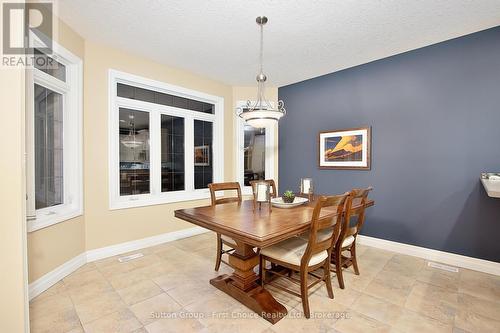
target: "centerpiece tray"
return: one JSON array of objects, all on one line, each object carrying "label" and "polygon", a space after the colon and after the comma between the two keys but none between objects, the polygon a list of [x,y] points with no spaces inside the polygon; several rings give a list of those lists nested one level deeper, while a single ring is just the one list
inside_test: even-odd
[{"label": "centerpiece tray", "polygon": [[284,202],[282,197],[276,197],[278,198],[273,198],[272,197],[271,202],[274,207],[281,208],[291,208],[299,206],[308,202],[308,198],[299,197],[295,197],[293,202],[292,203],[288,203]]}]

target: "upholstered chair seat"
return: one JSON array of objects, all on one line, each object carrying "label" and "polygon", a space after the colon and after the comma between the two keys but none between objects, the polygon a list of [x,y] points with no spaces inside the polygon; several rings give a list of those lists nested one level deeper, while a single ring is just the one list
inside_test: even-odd
[{"label": "upholstered chair seat", "polygon": [[343,241],[341,246],[343,247],[343,248],[351,245],[355,240],[354,236],[350,235],[351,236],[346,237]]},{"label": "upholstered chair seat", "polygon": [[[330,273],[330,260],[333,247],[339,237],[344,205],[349,193],[336,196],[322,196],[317,199],[312,214],[309,236],[305,239],[298,236],[280,242],[274,245],[261,249],[259,269],[261,286],[268,284],[272,285],[276,288],[301,297],[305,317],[310,319],[310,312],[308,296],[308,290],[318,283],[325,282],[329,298],[334,299]],[[300,285],[300,294],[273,279],[268,280],[269,275],[276,275]],[[335,210],[335,214],[320,214],[323,208]],[[314,282],[308,283],[309,277],[314,278]],[[271,262],[271,268],[267,267],[266,262]],[[294,277],[298,272],[299,278]],[[322,268],[323,274],[319,274]]]},{"label": "upholstered chair seat", "polygon": [[[294,237],[269,247],[261,249],[261,255],[280,261],[294,265],[300,266],[301,260],[304,254],[308,244],[308,240],[305,240],[299,237]],[[325,249],[324,251],[314,254],[309,261],[309,266],[313,266],[324,261],[328,257],[328,253]]]}]

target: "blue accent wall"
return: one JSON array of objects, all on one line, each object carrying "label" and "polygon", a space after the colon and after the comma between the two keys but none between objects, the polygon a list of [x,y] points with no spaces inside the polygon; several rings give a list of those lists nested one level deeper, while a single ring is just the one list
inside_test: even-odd
[{"label": "blue accent wall", "polygon": [[[283,87],[279,88],[279,98],[284,100],[287,114],[280,122],[279,135],[279,192],[289,189],[298,190],[300,177],[313,177],[317,193],[341,193],[355,187],[374,186],[371,196],[376,202],[376,207],[370,208],[362,234],[379,238],[500,262],[500,200],[488,197],[480,182],[480,172],[500,172],[500,27],[491,29]],[[318,132],[322,131],[365,126],[372,126],[372,171],[332,170],[318,170]]]}]

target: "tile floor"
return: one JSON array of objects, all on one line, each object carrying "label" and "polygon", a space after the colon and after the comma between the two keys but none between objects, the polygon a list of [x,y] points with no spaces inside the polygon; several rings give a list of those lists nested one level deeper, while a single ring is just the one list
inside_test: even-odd
[{"label": "tile floor", "polygon": [[346,290],[340,290],[334,277],[334,300],[328,299],[324,285],[318,285],[311,291],[310,300],[312,319],[304,319],[300,299],[269,287],[272,294],[289,309],[288,316],[276,324],[272,325],[208,283],[209,279],[221,273],[229,273],[229,268],[223,264],[219,273],[213,271],[215,244],[215,237],[212,233],[197,236],[141,250],[145,257],[121,264],[115,257],[87,264],[34,299],[30,305],[31,332],[198,332],[345,332],[500,332],[500,277],[463,269],[458,274],[428,267],[424,260],[364,246],[358,247],[361,275],[357,276],[348,269],[345,274]]}]

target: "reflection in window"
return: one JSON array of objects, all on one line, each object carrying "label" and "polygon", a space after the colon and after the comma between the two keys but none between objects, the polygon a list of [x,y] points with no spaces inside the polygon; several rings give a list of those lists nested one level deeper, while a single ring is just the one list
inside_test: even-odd
[{"label": "reflection in window", "polygon": [[265,128],[260,129],[254,128],[246,124],[244,127],[244,186],[250,186],[250,181],[255,180],[261,180],[265,179],[265,132]]},{"label": "reflection in window", "polygon": [[63,97],[62,95],[35,83],[34,88],[35,136],[35,208],[38,209],[63,204]]},{"label": "reflection in window", "polygon": [[66,82],[66,66],[57,61],[53,58],[43,53],[36,48],[34,51],[34,67],[39,70],[48,74],[62,81]]},{"label": "reflection in window", "polygon": [[212,122],[198,120],[194,120],[194,181],[195,189],[207,188],[209,183],[213,182],[213,166],[212,157],[213,153],[212,149],[213,141],[213,126]]},{"label": "reflection in window", "polygon": [[150,193],[150,155],[149,140],[150,136],[149,129],[149,114],[145,112],[121,108],[120,107],[119,112],[120,161],[120,195],[129,195]]},{"label": "reflection in window", "polygon": [[162,179],[161,188],[162,192],[185,190],[184,178],[184,118],[161,114],[161,175]]}]

